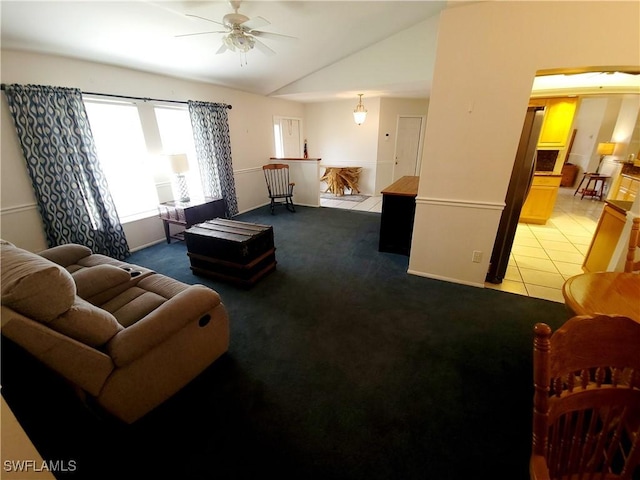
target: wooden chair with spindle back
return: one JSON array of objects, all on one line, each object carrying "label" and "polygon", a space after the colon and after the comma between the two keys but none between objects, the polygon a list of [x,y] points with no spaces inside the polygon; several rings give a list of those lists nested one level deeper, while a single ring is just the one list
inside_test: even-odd
[{"label": "wooden chair with spindle back", "polygon": [[636,272],[640,271],[640,259],[637,261],[637,252],[640,248],[640,217],[633,218],[632,227],[630,233],[629,242],[624,271],[627,272]]},{"label": "wooden chair with spindle back", "polygon": [[534,382],[532,452],[530,462],[530,479],[570,480],[584,478],[635,480],[640,477],[640,323],[623,316],[598,315],[573,317],[552,334],[551,328],[543,323],[537,323],[534,328],[533,376]]},{"label": "wooden chair with spindle back", "polygon": [[295,212],[295,207],[293,201],[293,190],[295,183],[289,181],[289,166],[286,164],[270,164],[262,166],[267,186],[270,203],[271,214],[273,214],[276,205],[280,204],[285,206],[290,212]]}]

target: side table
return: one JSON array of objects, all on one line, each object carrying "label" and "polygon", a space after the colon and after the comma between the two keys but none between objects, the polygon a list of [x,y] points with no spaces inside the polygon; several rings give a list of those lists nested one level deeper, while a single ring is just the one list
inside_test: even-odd
[{"label": "side table", "polygon": [[[588,184],[582,189],[582,193],[581,200],[586,196],[591,197],[596,197],[600,200],[602,200],[604,185],[609,176],[605,176],[598,173],[585,173],[582,179],[575,192],[574,191],[574,196],[578,193],[583,184],[586,179]],[[594,186],[590,189],[592,181]]]},{"label": "side table", "polygon": [[[162,203],[158,206],[159,216],[163,220],[165,234],[167,243],[171,243],[171,238],[178,240],[184,240],[184,230],[198,223],[221,217],[225,218],[225,203],[223,199],[209,197],[205,197],[200,199],[193,199],[188,202],[172,201]],[[180,232],[171,235],[170,224],[182,225],[185,228]]]}]

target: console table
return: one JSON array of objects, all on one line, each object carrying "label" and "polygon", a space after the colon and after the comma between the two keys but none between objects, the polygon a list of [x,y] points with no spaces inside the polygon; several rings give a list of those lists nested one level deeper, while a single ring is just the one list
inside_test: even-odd
[{"label": "console table", "polygon": [[350,189],[352,194],[353,192],[360,193],[358,186],[359,177],[363,167],[325,167],[325,171],[320,180],[327,183],[327,188],[324,192],[329,191],[338,196],[343,196],[345,189]]},{"label": "console table", "polygon": [[[171,243],[171,238],[178,240],[184,240],[184,230],[195,224],[220,217],[225,217],[225,204],[224,200],[210,197],[205,197],[200,199],[193,199],[189,202],[171,201],[162,203],[158,206],[159,216],[163,221],[165,234],[167,243]],[[170,224],[180,225],[184,227],[183,231],[173,234],[170,231]]]},{"label": "console table", "polygon": [[383,199],[380,228],[379,251],[409,255],[410,251],[415,212],[415,201],[418,190],[419,176],[404,176],[391,185],[382,190]]}]

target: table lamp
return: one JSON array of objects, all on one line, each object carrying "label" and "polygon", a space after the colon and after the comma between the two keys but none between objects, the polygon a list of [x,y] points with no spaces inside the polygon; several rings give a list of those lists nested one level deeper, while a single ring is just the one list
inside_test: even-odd
[{"label": "table lamp", "polygon": [[181,202],[189,202],[190,200],[187,182],[186,179],[185,174],[189,169],[188,159],[186,154],[174,154],[169,156],[171,168],[176,177]]},{"label": "table lamp", "polygon": [[598,144],[597,152],[600,156],[600,160],[597,168],[595,172],[597,174],[599,174],[599,170],[601,166],[603,160],[605,156],[612,155],[615,149],[616,144],[612,142],[603,142]]}]

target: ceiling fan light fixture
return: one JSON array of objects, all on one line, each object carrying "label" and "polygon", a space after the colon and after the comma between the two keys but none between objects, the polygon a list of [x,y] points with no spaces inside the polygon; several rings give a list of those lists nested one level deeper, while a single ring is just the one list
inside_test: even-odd
[{"label": "ceiling fan light fixture", "polygon": [[255,39],[251,36],[247,35],[240,31],[234,31],[225,36],[223,41],[226,47],[230,50],[234,52],[246,53],[254,48],[255,43]]},{"label": "ceiling fan light fixture", "polygon": [[363,94],[358,94],[359,96],[359,102],[355,109],[354,110],[353,114],[354,116],[354,120],[357,125],[361,125],[365,121],[367,113],[367,111],[362,103],[362,98]]}]

